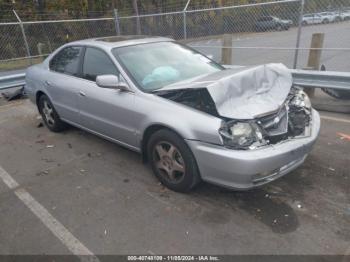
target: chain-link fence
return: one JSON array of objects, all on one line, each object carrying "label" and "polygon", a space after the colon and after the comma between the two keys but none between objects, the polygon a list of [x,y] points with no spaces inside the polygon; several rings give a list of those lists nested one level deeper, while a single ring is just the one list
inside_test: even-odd
[{"label": "chain-link fence", "polygon": [[271,62],[281,62],[290,67],[296,65],[299,69],[309,66],[308,56],[310,51],[318,48],[309,49],[313,33],[324,33],[322,49],[321,63],[331,70],[348,71],[350,67],[350,0],[295,0],[275,1],[252,4],[205,8],[197,9],[196,0],[191,0],[184,6],[183,10],[165,13],[151,14],[144,14],[137,16],[118,16],[115,12],[114,16],[98,18],[53,20],[37,21],[21,21],[21,15],[14,14],[16,21],[0,23],[0,70],[23,67],[41,60],[40,58],[51,52],[64,43],[80,39],[107,36],[118,34],[125,35],[131,35],[168,36],[186,43],[208,55],[212,55],[214,59],[220,62],[222,58],[222,47],[227,44],[222,41],[224,35],[228,34],[233,37],[226,48],[232,49],[230,60],[233,64],[242,65],[252,65]]},{"label": "chain-link fence", "polygon": [[[0,70],[7,70],[25,67],[33,63],[39,62],[50,53],[63,44],[72,41],[87,38],[116,35],[115,18],[103,18],[101,19],[90,19],[68,20],[37,21],[23,22],[0,23]],[[23,33],[21,29],[23,27]],[[26,47],[27,43],[28,49]]]},{"label": "chain-link fence", "polygon": [[40,53],[50,53],[64,43],[81,39],[113,35],[116,34],[115,24],[113,18],[108,19],[105,18],[101,19],[87,19],[75,20],[57,21],[41,22],[43,21],[35,22],[24,22],[24,29],[27,35],[28,33],[27,40],[31,51],[31,55],[40,55]]},{"label": "chain-link fence", "polygon": [[[171,37],[175,39],[184,39],[184,20],[182,12],[175,12],[171,13],[160,14],[148,15],[143,15],[138,17],[134,16],[130,17],[120,17],[120,30],[121,34],[132,35],[138,35],[136,34],[159,36],[166,36]],[[139,29],[137,28],[139,24]]]},{"label": "chain-link fence", "polygon": [[[213,56],[217,61],[221,61],[223,41],[221,36],[216,37],[216,34],[232,34],[232,63],[239,65],[253,65],[271,62],[280,62],[292,68],[296,62],[296,68],[309,68],[309,54],[312,49],[311,44],[312,36],[316,33],[324,33],[324,38],[320,63],[325,65],[327,70],[348,71],[350,67],[350,23],[348,17],[350,13],[350,1],[326,1],[298,0],[296,1],[283,1],[223,8],[217,8],[206,10],[197,10],[188,13],[187,17],[194,16],[194,24],[199,23],[200,27],[193,27],[193,32],[188,32],[188,36],[193,38],[187,43],[202,52]],[[197,40],[198,36],[203,38]],[[300,40],[298,45],[298,35]]]}]

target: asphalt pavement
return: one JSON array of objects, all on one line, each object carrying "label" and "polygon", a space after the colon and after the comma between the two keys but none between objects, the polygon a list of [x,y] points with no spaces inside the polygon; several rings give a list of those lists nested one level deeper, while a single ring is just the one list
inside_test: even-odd
[{"label": "asphalt pavement", "polygon": [[322,124],[320,136],[305,164],[288,175],[262,188],[246,192],[234,192],[204,183],[188,194],[181,194],[170,191],[160,185],[148,166],[143,164],[139,155],[124,148],[73,127],[62,133],[51,133],[44,127],[38,127],[37,110],[28,100],[19,100],[0,106],[0,254],[71,254],[75,252],[102,254],[339,254],[350,253],[350,175],[349,171],[350,151],[350,115],[322,113]]}]

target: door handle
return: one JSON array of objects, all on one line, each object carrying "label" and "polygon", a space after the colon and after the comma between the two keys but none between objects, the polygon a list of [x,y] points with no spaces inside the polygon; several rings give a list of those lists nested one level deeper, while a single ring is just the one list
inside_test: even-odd
[{"label": "door handle", "polygon": [[79,95],[85,97],[86,95],[83,91],[79,91]]},{"label": "door handle", "polygon": [[47,86],[52,86],[52,85],[50,81],[46,80],[45,83]]}]

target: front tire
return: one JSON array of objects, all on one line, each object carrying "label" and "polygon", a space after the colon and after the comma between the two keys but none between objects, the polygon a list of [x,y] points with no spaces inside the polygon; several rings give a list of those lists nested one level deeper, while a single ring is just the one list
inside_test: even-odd
[{"label": "front tire", "polygon": [[196,161],[190,149],[182,138],[172,131],[165,129],[161,129],[153,134],[149,140],[147,148],[148,159],[149,159],[153,172],[160,181],[163,184],[170,189],[177,192],[188,192],[200,182],[200,177]]},{"label": "front tire", "polygon": [[38,104],[38,108],[44,122],[48,129],[53,132],[60,132],[66,129],[67,125],[60,119],[50,100],[47,96],[43,94],[43,95],[40,96]]}]

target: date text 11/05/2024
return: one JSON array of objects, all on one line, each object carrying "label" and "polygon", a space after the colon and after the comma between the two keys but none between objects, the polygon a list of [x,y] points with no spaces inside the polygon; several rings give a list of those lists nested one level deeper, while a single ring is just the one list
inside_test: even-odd
[{"label": "date text 11/05/2024", "polygon": [[141,256],[128,256],[127,259],[129,261],[220,261],[219,257],[218,256],[204,255],[193,256],[173,255],[175,256],[169,255],[165,256],[159,255],[143,255],[145,256],[139,255]]}]

